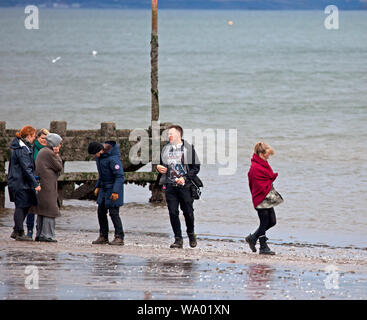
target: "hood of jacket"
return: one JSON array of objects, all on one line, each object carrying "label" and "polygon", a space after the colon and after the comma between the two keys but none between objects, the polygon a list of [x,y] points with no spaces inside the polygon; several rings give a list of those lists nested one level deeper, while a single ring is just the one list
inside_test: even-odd
[{"label": "hood of jacket", "polygon": [[107,144],[111,145],[112,148],[107,152],[102,154],[101,155],[102,158],[105,158],[113,156],[118,156],[119,158],[121,157],[121,153],[118,144],[117,145],[116,141],[106,141],[105,144]]},{"label": "hood of jacket", "polygon": [[30,149],[32,148],[31,144],[23,140],[18,138],[14,138],[12,142],[10,144],[10,148],[14,150],[17,149],[24,147],[28,147],[26,148]]}]

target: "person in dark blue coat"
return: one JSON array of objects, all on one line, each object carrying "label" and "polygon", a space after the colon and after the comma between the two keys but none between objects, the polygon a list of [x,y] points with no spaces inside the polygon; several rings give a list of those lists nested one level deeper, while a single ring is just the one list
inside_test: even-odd
[{"label": "person in dark blue coat", "polygon": [[[98,211],[98,218],[100,229],[100,234],[97,240],[91,242],[94,244],[124,245],[124,233],[121,219],[119,215],[119,207],[124,205],[123,197],[124,179],[124,173],[121,161],[121,156],[119,147],[115,141],[107,141],[103,144],[94,141],[88,145],[88,153],[95,156],[99,176],[94,193],[97,197]],[[107,214],[108,210],[115,229],[115,239],[111,242],[108,241],[108,231],[109,233]]]},{"label": "person in dark blue coat", "polygon": [[35,168],[33,156],[33,149],[32,145],[35,139],[35,135],[36,129],[30,126],[25,126],[16,134],[16,138],[10,143],[11,154],[8,171],[8,186],[10,201],[15,203],[14,222],[14,230],[10,237],[19,241],[32,241],[32,238],[27,237],[24,233],[23,223],[28,213],[30,208],[37,205],[37,199],[36,192],[42,191],[40,185],[35,176]]}]

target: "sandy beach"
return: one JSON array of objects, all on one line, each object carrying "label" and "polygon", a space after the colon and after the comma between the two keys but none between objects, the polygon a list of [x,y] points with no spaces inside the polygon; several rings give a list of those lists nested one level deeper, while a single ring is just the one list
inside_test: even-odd
[{"label": "sandy beach", "polygon": [[[367,250],[352,248],[296,245],[268,243],[276,252],[276,256],[265,256],[250,252],[244,240],[234,241],[230,239],[211,239],[198,235],[198,248],[189,248],[187,238],[184,239],[184,249],[168,249],[172,240],[169,235],[131,231],[126,231],[125,246],[121,247],[106,245],[91,245],[96,236],[95,231],[81,230],[57,230],[58,243],[20,242],[10,239],[11,229],[12,210],[6,209],[0,216],[2,224],[0,239],[0,299],[147,299],[214,299],[367,299]],[[30,265],[37,266],[39,274],[39,289],[26,289],[25,284],[25,268]]]},{"label": "sandy beach", "polygon": [[[0,182],[0,202],[5,200],[5,209],[0,209],[0,300],[62,300],[66,299],[151,300],[259,300],[263,299],[300,300],[367,300],[367,200],[366,193],[367,171],[367,90],[367,21],[366,10],[341,10],[340,29],[330,30],[325,24],[324,2],[320,1],[320,10],[174,10],[159,10],[159,85],[156,91],[155,62],[150,67],[151,47],[156,53],[157,37],[150,38],[151,15],[150,6],[146,10],[101,10],[93,8],[40,8],[40,29],[31,31],[26,26],[24,6],[0,9],[1,48],[0,71],[0,174],[4,178],[8,168],[9,138],[25,125],[52,129],[51,121],[59,121],[65,149],[69,140],[72,146],[69,157],[65,157],[65,173],[96,172],[96,164],[87,157],[86,140],[80,141],[80,136],[114,139],[127,146],[120,133],[149,128],[157,114],[157,99],[159,95],[159,121],[179,124],[185,131],[183,138],[194,138],[196,150],[203,149],[199,175],[204,184],[202,198],[195,202],[195,231],[198,236],[198,246],[192,250],[184,237],[184,249],[169,249],[173,236],[167,208],[149,202],[151,195],[148,186],[128,184],[124,187],[124,205],[120,211],[125,233],[125,246],[91,245],[98,235],[97,204],[79,195],[64,201],[60,218],[56,219],[56,243],[20,242],[10,238],[13,226],[14,204],[9,202],[7,191]],[[267,232],[270,248],[276,252],[276,256],[264,256],[251,252],[243,238],[258,227],[258,217],[252,203],[247,176],[255,143],[261,140],[272,146],[276,152],[270,162],[272,169],[279,174],[274,186],[284,197],[285,203],[276,208],[276,225]],[[152,172],[150,164],[138,170]],[[185,236],[184,218],[181,214],[182,231]],[[232,1],[210,1],[224,4]],[[127,172],[137,170],[134,164]]]}]

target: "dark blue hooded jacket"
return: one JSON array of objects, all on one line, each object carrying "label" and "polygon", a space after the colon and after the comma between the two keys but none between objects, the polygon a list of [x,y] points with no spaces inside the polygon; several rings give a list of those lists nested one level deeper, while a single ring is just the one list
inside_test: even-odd
[{"label": "dark blue hooded jacket", "polygon": [[9,162],[8,175],[8,186],[10,201],[15,202],[16,207],[24,208],[34,206],[32,205],[37,205],[37,201],[35,189],[39,184],[35,178],[35,166],[33,156],[33,147],[21,139],[16,138],[10,143],[11,153],[11,157]]},{"label": "dark blue hooded jacket", "polygon": [[[96,188],[100,188],[97,200],[97,204],[102,204],[104,198],[106,208],[117,207],[121,207],[124,203],[123,197],[124,179],[124,173],[122,165],[120,158],[121,158],[120,149],[115,141],[107,141],[104,143],[112,145],[112,149],[107,152],[102,154],[99,158],[96,158],[96,162],[99,175],[98,182],[97,180]],[[111,197],[112,193],[116,193],[120,196],[116,201],[112,201]]]}]

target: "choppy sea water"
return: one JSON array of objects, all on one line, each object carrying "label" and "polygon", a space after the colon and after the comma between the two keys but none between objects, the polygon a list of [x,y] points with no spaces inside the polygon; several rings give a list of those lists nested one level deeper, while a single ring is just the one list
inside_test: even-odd
[{"label": "choppy sea water", "polygon": [[[269,233],[270,238],[280,242],[295,242],[367,248],[366,232],[367,226],[367,143],[367,64],[367,12],[340,12],[340,30],[325,30],[324,25],[325,13],[316,11],[297,12],[235,11],[176,11],[166,10],[159,13],[159,74],[160,120],[180,123],[185,129],[237,129],[238,139],[237,169],[234,175],[222,176],[218,174],[219,165],[203,165],[200,175],[205,184],[203,198],[195,203],[197,233],[203,237],[242,239],[256,228],[257,219],[248,188],[247,177],[253,146],[260,139],[274,146],[276,153],[270,163],[279,176],[274,185],[286,201],[276,209],[278,224]],[[0,120],[7,121],[7,128],[18,128],[26,124],[47,128],[51,120],[67,120],[69,129],[98,129],[102,121],[115,121],[118,128],[145,128],[150,123],[150,12],[123,10],[62,10],[40,9],[40,30],[24,29],[24,9],[2,9],[0,16]],[[149,190],[129,185],[125,191],[125,209],[157,213],[155,222],[142,216],[138,229],[170,234],[167,208],[154,207],[148,203]],[[89,202],[69,201],[65,210],[94,210],[94,204]],[[94,164],[66,164],[70,170],[94,170]]]}]

